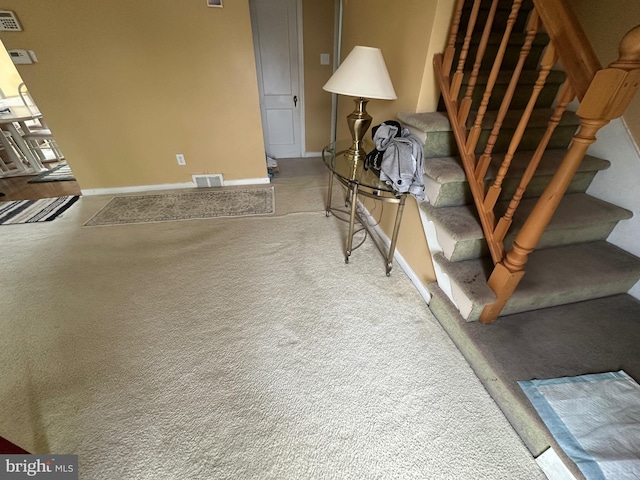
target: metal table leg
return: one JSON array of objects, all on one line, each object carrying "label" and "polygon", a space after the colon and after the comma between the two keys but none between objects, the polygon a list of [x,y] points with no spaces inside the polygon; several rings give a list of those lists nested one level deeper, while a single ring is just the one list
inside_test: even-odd
[{"label": "metal table leg", "polygon": [[350,185],[349,189],[351,193],[350,196],[351,207],[350,211],[349,230],[347,240],[347,244],[345,252],[345,263],[349,263],[349,257],[352,252],[354,229],[356,215],[358,195],[358,183],[353,183],[355,184]]},{"label": "metal table leg", "polygon": [[399,230],[401,223],[404,207],[406,198],[406,194],[401,196],[397,209],[391,241],[387,258],[386,269],[386,275],[389,276],[391,271]]},{"label": "metal table leg", "polygon": [[328,191],[326,205],[326,217],[330,216],[331,210],[332,195],[333,183],[333,177],[334,175],[332,171],[329,175],[331,177],[329,178]]}]

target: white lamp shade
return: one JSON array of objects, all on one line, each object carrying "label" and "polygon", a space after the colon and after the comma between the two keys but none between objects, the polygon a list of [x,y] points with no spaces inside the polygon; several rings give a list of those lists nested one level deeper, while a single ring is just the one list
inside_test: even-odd
[{"label": "white lamp shade", "polygon": [[371,47],[355,46],[323,88],[325,91],[350,96],[377,99],[393,100],[397,97],[388,72],[380,49]]}]

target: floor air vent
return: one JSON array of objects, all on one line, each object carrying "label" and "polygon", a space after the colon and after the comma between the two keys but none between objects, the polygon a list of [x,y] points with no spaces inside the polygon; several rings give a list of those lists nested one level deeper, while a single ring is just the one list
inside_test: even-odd
[{"label": "floor air vent", "polygon": [[193,181],[198,188],[207,187],[219,187],[223,186],[223,179],[222,174],[206,174],[204,175],[192,175]]}]

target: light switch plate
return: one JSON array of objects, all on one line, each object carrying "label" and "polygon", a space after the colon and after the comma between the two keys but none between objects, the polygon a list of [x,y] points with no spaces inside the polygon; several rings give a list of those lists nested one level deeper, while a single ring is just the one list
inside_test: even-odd
[{"label": "light switch plate", "polygon": [[321,54],[320,57],[320,61],[321,65],[329,65],[330,63],[330,54]]}]

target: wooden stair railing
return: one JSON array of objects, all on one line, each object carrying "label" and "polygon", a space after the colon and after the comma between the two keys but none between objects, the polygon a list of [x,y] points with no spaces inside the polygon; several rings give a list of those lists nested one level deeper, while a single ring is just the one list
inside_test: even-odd
[{"label": "wooden stair railing", "polygon": [[[458,0],[445,53],[434,56],[434,67],[468,182],[494,265],[488,284],[496,295],[495,303],[485,306],[479,321],[489,323],[496,319],[524,275],[528,256],[536,247],[588,148],[595,141],[597,132],[611,120],[622,115],[640,86],[640,25],[626,34],[620,45],[620,58],[603,70],[572,10],[556,0],[533,0],[533,8],[528,17],[516,67],[510,67],[511,77],[489,136],[482,148],[478,145],[483,122],[523,1],[512,0],[510,13],[504,27],[500,27],[502,37],[489,74],[488,80],[472,124],[467,126],[472,106],[472,96],[493,27],[496,10],[505,0]],[[497,220],[494,208],[501,192],[501,187],[550,71],[559,59],[568,78],[559,90],[546,130],[535,150],[505,213]],[[504,240],[521,199],[568,105],[575,97],[581,102],[576,113],[581,121],[562,162],[516,237],[511,250],[506,253]],[[546,32],[550,40],[539,64],[538,76],[495,178],[487,188],[485,176],[492,159],[494,147],[501,130],[534,39],[539,32]],[[474,32],[478,32],[480,37],[471,71],[465,70]],[[490,6],[484,26],[476,26],[482,3]],[[467,25],[460,25],[465,3],[471,6]],[[455,51],[460,28],[465,30],[460,52]],[[462,94],[462,84],[465,73],[469,74],[466,90]]]}]

